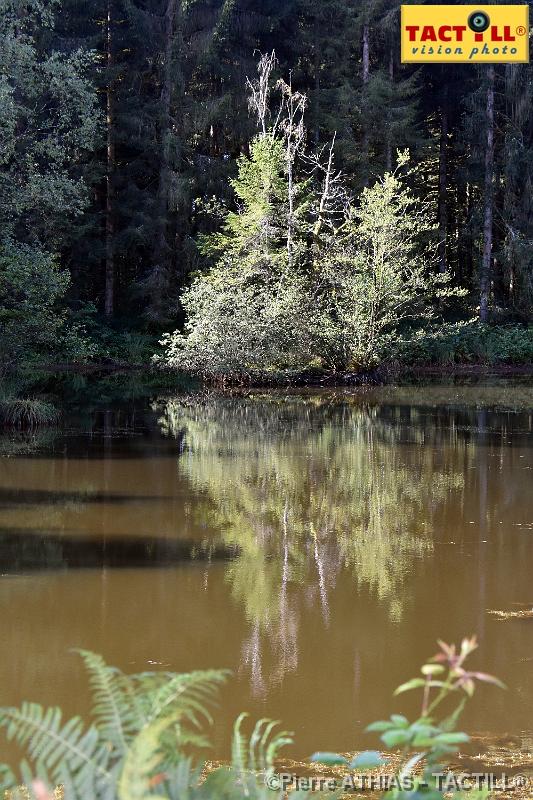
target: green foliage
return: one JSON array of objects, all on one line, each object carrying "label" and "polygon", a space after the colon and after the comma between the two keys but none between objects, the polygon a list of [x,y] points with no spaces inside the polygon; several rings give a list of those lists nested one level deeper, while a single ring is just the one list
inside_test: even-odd
[{"label": "green foliage", "polygon": [[[419,171],[408,180],[414,210],[431,200],[430,223],[439,222],[439,266],[449,271],[454,288],[477,289],[483,230],[486,88],[482,73],[457,64],[446,69],[398,63],[398,3],[368,0],[348,5],[337,0],[249,1],[244,5],[227,0],[95,2],[83,5],[75,0],[4,0],[0,22],[0,235],[56,255],[73,276],[68,294],[58,300],[61,307],[87,302],[102,307],[106,266],[114,280],[115,332],[124,327],[130,340],[116,344],[137,362],[140,349],[132,332],[180,329],[189,343],[170,338],[169,358],[196,372],[210,374],[315,368],[342,369],[376,364],[396,338],[394,318],[385,327],[369,356],[368,324],[358,323],[354,339],[350,296],[363,297],[369,282],[350,260],[351,279],[341,273],[342,253],[331,262],[339,279],[328,295],[322,256],[331,254],[321,230],[321,241],[312,241],[322,188],[315,157],[334,140],[333,150],[353,210],[361,208],[361,193],[394,171],[395,149],[409,148]],[[494,182],[493,271],[489,300],[497,318],[529,321],[533,311],[533,134],[531,65],[496,67]],[[292,153],[285,119],[274,111],[264,117],[272,135],[250,146],[255,131],[243,93],[243,76],[253,74],[256,51],[273,52],[277,54],[272,84],[280,73],[292,76],[291,96],[307,99],[310,135]],[[59,338],[65,360],[118,359],[73,322]],[[218,305],[207,282],[185,292],[183,308],[178,300],[194,272],[208,268],[206,253],[217,256],[215,288],[230,287]],[[434,273],[423,235],[413,242],[415,261],[424,262],[424,282]],[[209,204],[232,209],[218,235],[212,217],[204,211]],[[429,292],[426,308],[443,312],[442,304]],[[422,286],[409,311],[421,311]],[[257,257],[268,240],[268,258],[259,265]],[[240,261],[247,262],[247,275],[238,283]],[[413,263],[399,272],[415,280]],[[371,296],[356,317],[369,315]],[[289,166],[297,183],[289,192]],[[215,331],[209,342],[207,327],[212,319]],[[345,332],[337,312],[348,320]],[[352,225],[343,230],[357,239]],[[226,311],[234,299],[235,313]]]},{"label": "green foliage", "polygon": [[182,305],[187,316],[184,334],[177,332],[165,336],[161,343],[165,349],[163,364],[190,372],[213,376],[231,374],[235,376],[275,369],[299,368],[312,358],[311,343],[308,336],[307,309],[310,299],[306,293],[305,280],[301,272],[288,269],[286,229],[287,201],[282,141],[269,134],[255,138],[250,147],[250,157],[244,156],[239,160],[239,173],[233,184],[240,206],[238,212],[228,212],[223,232],[203,239],[202,246],[205,253],[220,252],[220,259],[208,273],[198,275],[182,297]]},{"label": "green foliage", "polygon": [[327,288],[322,298],[327,312],[324,318],[324,331],[331,362],[344,368],[363,368],[379,363],[385,354],[387,345],[396,338],[399,324],[404,321],[432,317],[430,301],[452,295],[448,275],[435,275],[434,264],[430,249],[423,245],[423,237],[432,233],[431,209],[421,204],[413,194],[400,172],[407,162],[408,154],[400,152],[397,171],[388,173],[371,187],[364,189],[358,205],[352,202],[348,206],[345,219],[333,236],[323,256],[321,277]]},{"label": "green foliage", "polygon": [[10,233],[20,240],[41,244],[55,250],[64,243],[65,217],[79,215],[86,201],[86,188],[79,166],[81,161],[94,147],[100,118],[96,106],[96,90],[84,76],[92,59],[92,54],[79,50],[63,53],[45,46],[46,32],[53,27],[53,13],[58,5],[50,0],[27,3],[16,0],[2,4],[0,19],[0,118],[1,143],[0,150],[0,229],[3,237]]},{"label": "green foliage", "polygon": [[[274,774],[274,760],[281,749],[293,742],[292,735],[286,731],[274,732],[278,723],[267,719],[261,719],[255,725],[249,739],[242,733],[242,725],[248,714],[241,714],[236,721],[233,732],[232,751],[232,769],[244,796],[256,796],[268,798],[272,790],[265,785],[268,777]],[[262,777],[263,788],[258,790],[257,781],[258,774]]]},{"label": "green foliage", "polygon": [[77,310],[69,313],[60,347],[61,358],[69,362],[93,363],[112,362],[129,366],[149,364],[158,339],[147,333],[135,330],[128,330],[125,324],[119,328],[112,327],[100,318],[96,306],[92,303],[81,303]]},{"label": "green foliage", "polygon": [[[57,299],[51,319],[65,315],[65,326],[41,342],[27,342],[27,324],[12,318],[14,338],[0,330],[0,361],[4,365],[6,341],[20,351],[6,360],[33,364],[35,354],[75,362],[103,360],[145,362],[151,345],[144,331],[178,330],[164,338],[167,364],[201,375],[243,377],[322,370],[368,369],[390,356],[406,319],[448,318],[442,292],[477,289],[482,239],[486,129],[486,87],[479,71],[457,66],[444,70],[398,64],[398,6],[390,0],[365,0],[352,7],[336,0],[250,1],[244,6],[224,0],[189,3],[136,0],[110,5],[102,0],[83,5],[75,0],[5,0],[0,18],[0,240],[27,244],[38,258],[52,258],[73,278]],[[494,319],[530,320],[533,311],[532,224],[533,144],[531,65],[496,68],[494,181],[493,270],[490,292]],[[255,54],[274,50],[271,86],[281,89],[281,111],[266,109],[257,138],[243,95],[243,75],[253,75]],[[465,339],[466,361],[515,363],[530,360],[507,335]],[[98,337],[68,307],[102,306],[106,266],[113,275],[116,317]],[[435,341],[435,363],[464,357],[445,330]],[[418,170],[408,177],[394,172],[394,152],[408,147]],[[307,106],[309,135],[287,116],[291,104]],[[441,285],[430,246],[439,220],[439,268],[448,270],[450,278]],[[367,257],[379,238],[395,255],[381,264]],[[330,145],[343,177],[319,162]],[[378,226],[367,223],[389,191],[390,199]],[[206,210],[209,206],[227,209],[221,231]],[[397,352],[418,359],[419,343],[410,355],[406,339]],[[295,89],[276,78],[290,73]],[[453,318],[471,313],[470,300]],[[404,202],[411,229],[400,213]]]},{"label": "green foliage", "polygon": [[238,159],[238,176],[230,182],[237,198],[237,211],[227,212],[222,232],[201,239],[204,254],[218,254],[218,261],[210,270],[197,276],[181,298],[186,320],[184,332],[168,333],[161,342],[165,350],[162,361],[168,366],[211,377],[263,376],[267,373],[323,367],[332,370],[367,369],[380,363],[401,322],[432,317],[432,302],[462,293],[450,287],[450,275],[437,273],[430,245],[434,230],[432,205],[420,201],[409,187],[418,170],[406,170],[408,152],[398,153],[398,165],[355,198],[333,168],[333,142],[325,165],[320,154],[305,153],[303,115],[307,99],[280,80],[276,85],[281,91],[281,106],[272,128],[266,129],[268,91],[273,58],[263,57],[259,64],[259,82],[251,84],[251,106],[257,110],[263,132],[252,141],[249,154]]},{"label": "green foliage", "polygon": [[[486,673],[465,669],[465,661],[477,647],[476,638],[462,640],[459,651],[452,645],[439,641],[440,652],[421,668],[422,677],[415,678],[396,688],[395,696],[416,689],[422,689],[422,699],[420,715],[412,724],[403,714],[392,714],[390,719],[375,722],[368,726],[367,731],[380,733],[381,740],[387,749],[400,749],[404,762],[397,774],[393,788],[384,795],[392,800],[408,800],[414,796],[431,800],[452,796],[461,796],[461,792],[454,791],[450,794],[449,787],[444,788],[438,777],[445,772],[446,762],[458,752],[460,746],[470,740],[467,734],[456,729],[467,699],[473,696],[477,682],[485,682],[505,688],[499,680]],[[330,764],[342,764],[351,769],[372,769],[383,763],[378,753],[369,750],[350,762],[342,756],[331,753],[317,753],[310,759],[315,762]],[[486,797],[486,792],[481,790],[479,797]]]},{"label": "green foliage", "polygon": [[57,408],[53,404],[41,399],[0,399],[0,421],[7,427],[18,429],[33,429],[44,425],[52,425],[58,420],[59,414]]},{"label": "green foliage", "polygon": [[481,364],[490,365],[505,364],[528,365],[533,363],[533,327],[521,325],[493,326],[474,321],[442,324],[438,327],[422,330],[410,337],[399,341],[388,350],[391,356],[402,359],[403,363],[442,366],[457,364]]},{"label": "green foliage", "polygon": [[19,708],[5,708],[0,711],[0,726],[4,728],[8,739],[15,741],[27,754],[31,766],[21,766],[21,778],[30,774],[50,785],[64,784],[67,795],[72,798],[100,797],[142,798],[150,796],[150,780],[173,762],[180,748],[197,739],[194,732],[201,719],[209,718],[207,707],[214,697],[215,690],[225,679],[225,673],[218,671],[193,672],[188,674],[144,673],[128,676],[106,664],[100,656],[86,651],[81,652],[90,680],[94,701],[93,722],[88,728],[79,717],[63,723],[60,709],[54,708],[46,710],[34,703],[25,703]]},{"label": "green foliage", "polygon": [[258,136],[251,142],[249,156],[242,156],[237,160],[238,176],[230,181],[239,205],[239,212],[229,212],[226,217],[223,233],[201,237],[201,249],[207,254],[218,251],[255,260],[258,255],[272,256],[281,248],[283,236],[280,217],[282,213],[285,196],[283,144],[281,140],[272,136]]},{"label": "green foliage", "polygon": [[259,800],[275,797],[260,778],[273,772],[275,759],[281,748],[292,741],[290,734],[274,732],[276,723],[260,719],[247,742],[242,730],[244,714],[236,721],[232,748],[233,766],[216,769],[203,777],[201,765],[196,767],[184,751],[189,747],[203,747],[208,743],[200,731],[201,722],[210,721],[209,709],[217,689],[228,675],[223,671],[203,671],[184,674],[147,672],[129,676],[105,663],[101,656],[88,651],[79,651],[88,672],[93,698],[93,721],[88,727],[78,716],[63,723],[60,708],[44,709],[36,703],[23,703],[21,708],[0,708],[0,724],[9,739],[19,745],[29,760],[22,763],[18,777],[6,765],[0,768],[2,787],[8,789],[23,781],[30,785],[36,778],[47,786],[62,785],[69,800],[149,800],[162,794],[172,800],[202,800],[214,797],[238,800],[243,797]]},{"label": "green foliage", "polygon": [[[185,333],[166,334],[161,343],[166,350],[162,361],[168,366],[209,376],[237,376],[323,365],[331,369],[365,369],[380,362],[401,321],[431,317],[430,300],[452,295],[448,275],[434,275],[429,249],[420,245],[421,237],[432,234],[430,211],[417,201],[399,171],[407,163],[408,154],[399,154],[398,171],[387,174],[362,193],[359,203],[348,197],[340,213],[327,206],[333,202],[317,184],[300,186],[295,230],[289,228],[287,207],[288,185],[282,193],[282,140],[270,134],[259,137],[252,143],[250,158],[240,158],[238,178],[233,182],[241,204],[239,211],[227,215],[224,232],[204,240],[204,249],[223,253],[214,268],[196,278],[181,300],[187,316]],[[328,225],[322,222],[329,212]]]},{"label": "green foliage", "polygon": [[0,372],[22,361],[30,361],[39,355],[43,357],[57,349],[58,343],[65,321],[65,313],[59,305],[69,285],[69,274],[60,268],[56,259],[42,250],[7,239],[0,244]]},{"label": "green foliage", "polygon": [[[209,771],[206,776],[183,751],[184,745],[203,746],[206,741],[194,731],[201,719],[210,719],[207,708],[226,673],[215,670],[185,674],[143,673],[129,676],[106,664],[101,656],[88,651],[80,651],[90,678],[94,702],[92,724],[87,728],[78,717],[63,724],[60,708],[44,709],[35,703],[23,703],[20,708],[0,708],[0,722],[9,740],[16,741],[31,760],[21,764],[20,777],[46,797],[46,786],[62,785],[69,800],[150,800],[162,796],[174,800],[208,800],[215,797],[221,800],[265,800],[284,797],[284,789],[273,790],[268,779],[274,775],[275,761],[281,749],[293,741],[288,732],[275,732],[276,722],[261,718],[247,739],[242,730],[246,714],[241,714],[234,725],[231,765]],[[476,680],[504,686],[490,675],[465,669],[464,662],[477,645],[475,639],[464,639],[459,651],[440,641],[440,652],[421,668],[422,676],[398,687],[396,694],[420,687],[423,691],[421,715],[413,724],[403,715],[393,714],[390,719],[373,723],[367,730],[379,732],[387,749],[400,747],[406,760],[398,774],[395,787],[387,794],[395,800],[407,800],[414,795],[438,800],[445,795],[436,784],[436,775],[443,772],[443,764],[470,737],[455,729],[467,698],[473,695]],[[315,753],[310,761],[345,768],[347,772],[377,769],[388,763],[378,751],[363,751],[351,759],[332,753]],[[18,781],[14,772],[5,765],[0,767],[1,788],[12,789]],[[460,703],[444,719],[436,720],[437,709],[458,694]],[[413,778],[411,774],[418,764],[423,764],[422,772]]]},{"label": "green foliage", "polygon": [[317,752],[311,757],[311,761],[331,766],[343,766],[352,771],[360,771],[372,769],[376,769],[387,763],[378,751],[363,751],[350,760],[339,754],[327,752]]}]

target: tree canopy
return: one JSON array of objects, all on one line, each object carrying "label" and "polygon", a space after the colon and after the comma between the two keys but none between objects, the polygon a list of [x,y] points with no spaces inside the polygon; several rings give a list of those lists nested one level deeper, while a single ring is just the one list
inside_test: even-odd
[{"label": "tree canopy", "polygon": [[[179,350],[183,365],[228,358],[235,368],[299,368],[319,363],[333,369],[378,362],[385,342],[411,335],[415,318],[450,325],[479,318],[482,324],[528,326],[533,308],[532,227],[533,121],[530,65],[401,65],[399,57],[399,2],[371,0],[349,5],[338,0],[266,0],[98,0],[89,4],[73,0],[2,0],[0,19],[0,244],[10,265],[27,263],[31,247],[33,264],[53,264],[66,277],[53,309],[70,329],[89,333],[97,343],[82,352],[106,355],[102,342],[117,334],[160,337],[173,331],[171,363]],[[396,171],[397,153],[409,150],[409,170]],[[42,358],[48,349],[33,342]]]}]

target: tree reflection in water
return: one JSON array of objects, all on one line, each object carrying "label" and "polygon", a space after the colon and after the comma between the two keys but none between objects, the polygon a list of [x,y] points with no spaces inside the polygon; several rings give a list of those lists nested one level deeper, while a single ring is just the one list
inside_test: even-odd
[{"label": "tree reflection in water", "polygon": [[[242,648],[242,669],[250,672],[255,692],[260,695],[298,666],[298,632],[304,607],[319,604],[324,625],[331,619],[330,595],[342,571],[348,570],[355,581],[386,603],[391,617],[399,621],[408,595],[404,588],[415,561],[432,556],[432,533],[449,496],[456,500],[463,487],[464,461],[458,462],[455,448],[439,448],[439,440],[458,436],[453,427],[443,431],[422,422],[423,411],[408,406],[383,406],[358,398],[312,395],[295,397],[273,394],[237,397],[206,396],[203,401],[174,398],[156,403],[162,432],[184,442],[184,454],[178,466],[206,501],[193,512],[218,531],[225,545],[239,547],[239,555],[227,565],[226,576],[236,601],[244,608],[251,630]],[[266,677],[263,668],[263,648],[268,646],[275,656],[276,668]],[[468,458],[470,446],[464,442],[463,456]]]}]

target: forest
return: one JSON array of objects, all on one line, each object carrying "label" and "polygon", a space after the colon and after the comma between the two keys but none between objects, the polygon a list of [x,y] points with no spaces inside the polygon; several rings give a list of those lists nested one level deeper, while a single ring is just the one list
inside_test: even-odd
[{"label": "forest", "polygon": [[[386,800],[530,800],[533,772],[531,595],[533,427],[533,70],[529,63],[402,63],[398,0],[0,0],[0,604],[0,796],[12,800],[299,800],[382,794]],[[464,783],[440,783],[453,770]],[[488,16],[472,5],[469,20]]]},{"label": "forest", "polygon": [[399,3],[391,0],[101,0],[2,0],[0,22],[0,372],[45,365],[104,363],[159,365],[205,376],[359,372],[384,365],[527,364],[533,361],[532,179],[533,169],[533,84],[530,64],[401,65],[399,49]]}]

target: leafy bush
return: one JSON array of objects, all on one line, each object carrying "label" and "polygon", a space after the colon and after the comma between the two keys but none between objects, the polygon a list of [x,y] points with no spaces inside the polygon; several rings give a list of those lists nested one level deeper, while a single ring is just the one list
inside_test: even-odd
[{"label": "leafy bush", "polygon": [[55,259],[47,252],[7,240],[0,244],[0,372],[22,361],[30,361],[37,356],[55,351],[65,322],[65,315],[58,305],[65,295],[69,282],[69,273],[60,269]]},{"label": "leafy bush", "polygon": [[161,342],[165,352],[160,361],[170,367],[213,378],[263,377],[265,373],[326,368],[330,370],[374,367],[402,320],[430,316],[430,299],[450,294],[447,275],[436,275],[432,267],[432,255],[425,243],[433,235],[432,209],[416,200],[400,170],[407,165],[408,153],[398,153],[398,170],[388,172],[356,199],[333,167],[333,143],[324,164],[320,154],[306,153],[304,119],[306,98],[280,79],[276,85],[281,97],[279,113],[272,115],[273,124],[267,129],[269,82],[275,59],[264,56],[259,63],[259,82],[247,82],[251,90],[250,107],[256,109],[261,133],[250,142],[250,154],[239,157],[237,177],[230,182],[237,198],[237,210],[226,212],[222,231],[202,238],[199,245],[205,255],[216,258],[213,267],[195,277],[180,299],[186,316],[184,330],[166,334]]},{"label": "leafy bush", "polygon": [[448,365],[459,364],[533,364],[533,326],[492,326],[473,320],[471,321],[443,325],[437,329],[429,331],[421,331],[409,338],[405,338],[393,347],[394,354],[408,364]]},{"label": "leafy bush", "polygon": [[[426,252],[415,246],[421,233],[431,229],[428,212],[416,201],[398,173],[388,173],[371,188],[365,189],[358,203],[349,197],[334,229],[322,228],[323,233],[313,235],[313,205],[318,204],[318,187],[306,187],[307,199],[298,216],[299,227],[291,232],[292,256],[288,255],[289,231],[285,201],[279,196],[282,167],[282,142],[267,135],[252,142],[250,158],[241,157],[239,174],[233,184],[241,203],[240,212],[228,214],[223,234],[217,234],[207,241],[212,249],[224,248],[216,265],[205,274],[198,275],[181,299],[187,318],[184,332],[169,333],[160,341],[165,351],[161,362],[171,367],[210,377],[266,374],[271,371],[304,370],[321,366],[331,370],[367,368],[381,361],[402,320],[431,316],[429,299],[450,295],[447,276],[431,276]],[[406,166],[407,155],[402,154],[398,166]]]},{"label": "leafy bush", "polygon": [[63,339],[61,345],[61,353],[68,362],[97,363],[109,361],[127,365],[140,365],[150,363],[154,348],[156,344],[156,337],[139,331],[131,330],[116,330],[108,325],[99,317],[97,307],[92,303],[83,303],[78,309],[71,313],[67,322]]},{"label": "leafy bush", "polygon": [[356,369],[377,365],[382,361],[391,343],[397,339],[397,330],[404,320],[429,320],[433,315],[431,300],[448,297],[459,292],[449,287],[449,275],[434,274],[432,252],[421,244],[421,236],[430,234],[432,229],[429,209],[415,198],[401,172],[408,162],[408,153],[398,153],[398,169],[386,174],[372,186],[364,189],[358,203],[350,198],[343,218],[325,252],[320,274],[321,291],[320,299],[325,312],[322,316],[324,337],[334,365]]},{"label": "leafy bush", "polygon": [[239,202],[239,211],[228,213],[222,233],[203,238],[202,247],[205,253],[219,255],[217,263],[209,272],[197,275],[181,299],[187,318],[184,334],[177,331],[166,335],[161,342],[165,350],[162,362],[170,367],[209,376],[231,375],[235,376],[271,370],[304,367],[313,357],[313,345],[309,327],[311,309],[305,279],[295,263],[289,268],[286,237],[287,204],[285,190],[283,143],[274,136],[266,135],[255,138],[250,145],[250,156],[239,158],[239,174],[232,184]]}]

